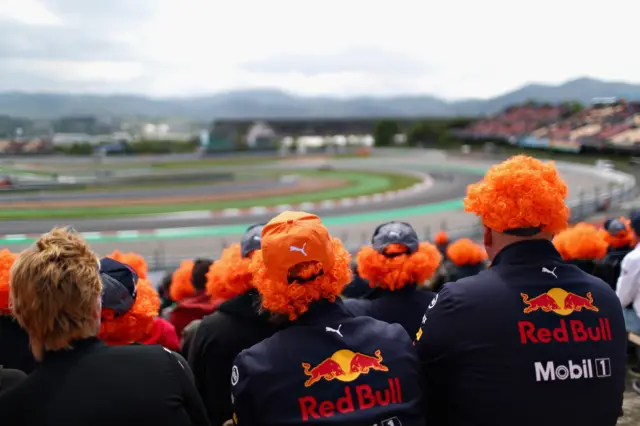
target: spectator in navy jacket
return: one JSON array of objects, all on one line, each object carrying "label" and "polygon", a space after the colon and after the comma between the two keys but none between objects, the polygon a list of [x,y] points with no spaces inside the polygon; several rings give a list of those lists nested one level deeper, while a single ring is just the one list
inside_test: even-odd
[{"label": "spectator in navy jacket", "polygon": [[492,264],[489,269],[476,275],[445,285],[425,314],[422,326],[416,336],[416,347],[422,360],[426,389],[427,424],[457,426],[489,425],[508,426],[587,424],[594,426],[614,426],[621,411],[626,372],[626,335],[621,307],[613,290],[601,280],[565,263],[550,241],[553,235],[568,226],[569,210],[565,205],[567,187],[553,165],[525,156],[516,156],[490,169],[481,182],[469,186],[464,209],[481,217],[484,225],[484,244]]},{"label": "spectator in navy jacket", "polygon": [[358,271],[361,276],[366,279],[374,290],[364,299],[346,300],[345,305],[356,316],[366,315],[387,322],[400,324],[412,338],[419,328],[421,316],[436,295],[430,291],[417,291],[434,273],[442,258],[437,248],[428,242],[420,242],[414,229],[406,222],[389,222],[379,226],[374,232],[371,245],[363,247],[357,255]]},{"label": "spectator in navy jacket", "polygon": [[262,230],[262,248],[252,259],[253,281],[261,296],[263,308],[286,317],[290,321],[284,329],[239,354],[231,373],[232,392],[235,423],[242,426],[257,425],[305,425],[310,424],[371,425],[424,425],[424,419],[420,403],[422,395],[418,361],[410,339],[400,325],[386,323],[367,317],[354,317],[343,307],[339,295],[351,278],[350,256],[338,239],[332,239],[317,216],[301,212],[284,212],[269,222]]}]

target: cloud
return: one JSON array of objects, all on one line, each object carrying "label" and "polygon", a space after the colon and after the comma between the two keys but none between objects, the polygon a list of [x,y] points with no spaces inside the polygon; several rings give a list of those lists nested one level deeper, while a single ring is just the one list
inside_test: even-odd
[{"label": "cloud", "polygon": [[15,21],[27,25],[43,26],[52,25],[59,25],[62,23],[61,18],[45,7],[41,1],[33,0],[3,0],[0,4],[0,21]]},{"label": "cloud", "polygon": [[48,90],[143,93],[156,96],[197,95],[240,88],[271,87],[311,95],[340,95],[432,94],[449,98],[493,96],[528,82],[556,83],[585,74],[605,79],[635,81],[640,70],[640,58],[628,49],[635,37],[635,18],[640,12],[640,3],[623,0],[609,0],[606,8],[586,8],[576,0],[540,0],[525,13],[515,3],[504,0],[429,2],[418,0],[370,1],[360,0],[326,0],[314,3],[291,0],[180,0],[0,0],[0,90]]},{"label": "cloud", "polygon": [[247,62],[241,66],[250,72],[283,74],[290,73],[297,73],[308,76],[323,74],[330,74],[353,73],[402,76],[411,75],[424,75],[430,71],[429,65],[421,59],[404,54],[371,46],[365,47],[354,47],[334,53],[319,54],[313,53],[289,54],[265,58],[260,60]]}]

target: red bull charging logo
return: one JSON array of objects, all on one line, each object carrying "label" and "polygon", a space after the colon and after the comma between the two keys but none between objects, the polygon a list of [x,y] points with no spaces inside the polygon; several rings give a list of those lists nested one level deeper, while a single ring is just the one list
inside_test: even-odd
[{"label": "red bull charging logo", "polygon": [[324,360],[312,368],[310,364],[306,363],[302,363],[304,372],[309,378],[305,383],[305,387],[309,387],[315,383],[323,379],[329,381],[336,379],[343,382],[350,382],[358,378],[362,374],[367,374],[372,370],[388,372],[388,368],[382,364],[382,358],[380,350],[375,351],[375,356],[371,356],[360,353],[355,353],[349,350],[344,349],[335,352],[331,357]]},{"label": "red bull charging logo", "polygon": [[[534,343],[563,343],[593,341],[611,341],[612,337],[609,319],[604,317],[596,318],[574,319],[570,320],[561,319],[557,327],[553,328],[543,327],[538,327],[534,321],[518,321],[521,344]],[[598,308],[594,303],[593,295],[589,292],[582,296],[558,288],[554,288],[531,299],[528,294],[520,293],[525,306],[523,312],[527,314],[538,311],[549,313],[552,312],[562,317],[566,317],[576,312],[599,312]],[[589,319],[593,324],[585,323]]]},{"label": "red bull charging logo", "polygon": [[547,312],[553,312],[559,315],[564,316],[569,315],[575,311],[579,312],[583,309],[598,312],[599,310],[594,304],[593,298],[590,292],[583,297],[573,293],[571,293],[559,288],[553,288],[547,292],[530,299],[528,294],[521,293],[524,304],[527,305],[524,309],[524,313],[529,313],[540,310]]}]

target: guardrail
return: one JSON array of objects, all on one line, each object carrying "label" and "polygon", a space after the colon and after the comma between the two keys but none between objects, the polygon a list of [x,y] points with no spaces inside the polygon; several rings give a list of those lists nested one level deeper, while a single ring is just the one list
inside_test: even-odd
[{"label": "guardrail", "polygon": [[[581,191],[577,198],[568,202],[568,206],[571,210],[571,222],[575,223],[589,218],[599,213],[605,213],[609,211],[619,211],[624,203],[635,198],[636,186],[636,181],[633,176],[613,170],[600,170],[592,167],[567,163],[558,163],[565,169],[573,168],[600,174],[610,183],[590,191]],[[476,240],[482,237],[483,228],[479,219],[474,225],[462,228],[449,228],[445,220],[438,228],[427,227],[416,230],[421,238],[426,241],[432,241],[437,231],[444,230],[449,234],[450,239],[469,238]],[[152,256],[147,258],[151,272],[170,271],[176,268],[184,258],[179,256],[168,256],[159,248]],[[348,249],[353,253],[357,252],[361,246],[370,243],[371,233],[354,233],[345,230],[334,235],[340,238]],[[237,241],[231,237],[228,241],[222,240],[218,248],[210,252],[214,258],[229,244]]]}]

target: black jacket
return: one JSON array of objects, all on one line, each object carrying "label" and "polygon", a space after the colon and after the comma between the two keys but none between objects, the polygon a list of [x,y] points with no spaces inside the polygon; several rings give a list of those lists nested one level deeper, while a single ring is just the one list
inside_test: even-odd
[{"label": "black jacket", "polygon": [[477,425],[508,426],[557,426],[566,425],[615,426],[620,412],[625,387],[627,338],[620,302],[611,288],[599,279],[584,272],[574,265],[566,264],[549,241],[537,240],[511,244],[500,252],[489,269],[477,275],[445,285],[426,314],[417,337],[416,347],[422,361],[427,392],[428,424],[443,426],[473,426]]},{"label": "black jacket", "polygon": [[259,296],[254,289],[245,294],[234,298],[221,304],[216,312],[205,317],[200,324],[188,351],[189,363],[194,373],[197,387],[203,400],[211,421],[212,426],[220,426],[224,422],[232,418],[231,395],[230,384],[233,361],[241,351],[248,348],[272,335],[279,327],[270,320],[270,314],[266,312],[258,313],[258,308],[260,304]]},{"label": "black jacket", "polygon": [[471,276],[475,275],[486,269],[486,263],[482,262],[475,264],[461,265],[457,265],[452,262],[448,262],[446,273],[446,282],[452,282]]},{"label": "black jacket", "polygon": [[29,338],[27,334],[13,317],[8,315],[0,315],[0,366],[9,369],[17,369],[29,374],[36,368],[38,364],[35,360],[30,349]]},{"label": "black jacket", "polygon": [[0,418],[3,424],[14,426],[115,426],[139,426],[143,424],[158,426],[208,426],[209,422],[202,402],[193,383],[193,378],[186,362],[182,357],[157,345],[136,345],[109,347],[97,338],[90,338],[72,343],[73,349],[46,353],[40,367],[19,384],[0,396]]},{"label": "black jacket", "polygon": [[615,290],[617,285],[617,281],[621,272],[621,264],[624,257],[633,250],[633,247],[626,246],[619,248],[610,248],[606,255],[601,261],[597,263],[594,269],[594,274],[606,282]]},{"label": "black jacket", "polygon": [[6,369],[0,366],[0,394],[6,391],[10,388],[18,384],[27,377],[26,373],[20,370],[12,369]]},{"label": "black jacket", "polygon": [[419,362],[410,338],[399,324],[390,324],[367,317],[353,317],[338,298],[334,304],[324,300],[313,303],[307,312],[271,337],[240,353],[235,361],[232,373],[232,391],[238,426],[256,426],[322,424],[349,426],[393,425],[400,426],[425,426],[421,403],[422,397]]},{"label": "black jacket", "polygon": [[413,339],[420,326],[422,316],[429,305],[435,296],[435,293],[428,291],[418,291],[416,284],[406,285],[401,289],[393,291],[377,288],[368,295],[366,299],[346,299],[344,302],[348,310],[355,316],[369,316],[378,320],[390,323],[397,323],[403,326],[409,336]]}]

